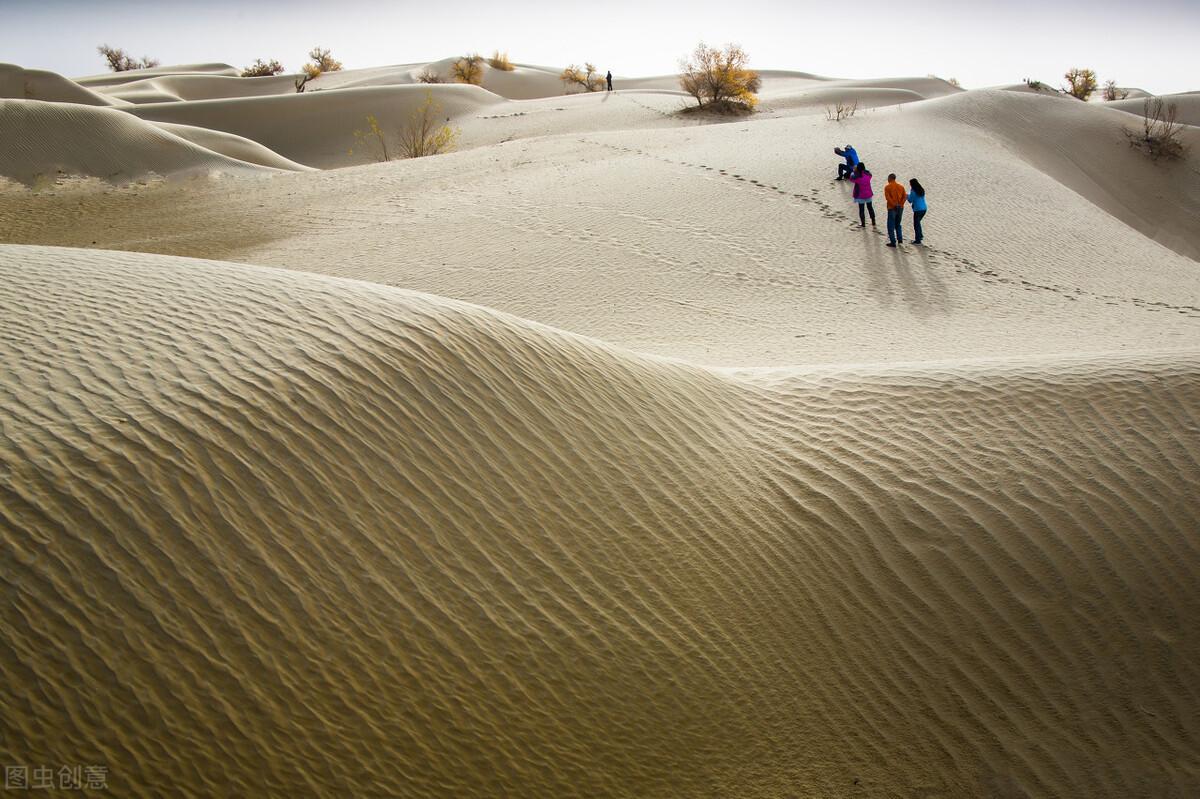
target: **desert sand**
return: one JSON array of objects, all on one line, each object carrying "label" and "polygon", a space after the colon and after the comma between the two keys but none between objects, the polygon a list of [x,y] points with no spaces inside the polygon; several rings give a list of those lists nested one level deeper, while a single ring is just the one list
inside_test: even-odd
[{"label": "desert sand", "polygon": [[[844,80],[802,72],[764,71],[760,110],[746,119],[685,115],[675,77],[617,77],[617,92],[565,95],[555,67],[485,68],[483,87],[416,84],[421,69],[447,70],[449,61],[327,73],[296,94],[290,76],[240,79],[228,64],[183,65],[81,79],[0,65],[0,654],[0,758],[7,763],[104,763],[115,796],[1184,797],[1200,794],[1200,135],[1194,94],[1176,96],[1190,151],[1181,162],[1153,162],[1125,140],[1143,102],[1081,103],[1015,86],[964,91],[936,78]],[[888,250],[880,230],[860,229],[831,147],[852,142],[877,178],[918,176],[930,192],[925,246]],[[380,164],[353,136],[370,114],[391,131],[431,94],[462,135],[455,153]],[[854,118],[827,121],[826,105],[857,101]]]}]

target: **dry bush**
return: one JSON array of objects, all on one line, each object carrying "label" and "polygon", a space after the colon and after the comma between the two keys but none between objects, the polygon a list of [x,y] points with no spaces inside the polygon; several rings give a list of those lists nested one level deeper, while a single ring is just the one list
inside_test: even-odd
[{"label": "dry bush", "polygon": [[441,106],[434,101],[432,91],[427,91],[424,103],[415,111],[399,134],[399,150],[403,158],[416,158],[448,152],[454,149],[461,131],[450,126],[448,118],[443,122],[439,120],[442,111]]},{"label": "dry bush", "polygon": [[483,73],[482,67],[483,59],[479,54],[473,53],[458,59],[452,67],[452,76],[456,82],[472,85],[481,85]]},{"label": "dry bush", "polygon": [[586,62],[582,68],[574,64],[570,65],[560,73],[560,79],[569,87],[578,86],[587,92],[600,91],[605,85],[604,77],[598,75],[595,66],[591,63]]},{"label": "dry bush", "polygon": [[956,77],[952,77],[946,80],[951,85],[957,88],[961,88],[961,84]]},{"label": "dry bush", "polygon": [[1142,150],[1155,160],[1162,158],[1173,160],[1181,158],[1187,149],[1180,137],[1182,126],[1177,120],[1177,105],[1173,103],[1166,103],[1162,97],[1151,97],[1144,100],[1143,113],[1143,123],[1141,132],[1130,129],[1125,130],[1131,145]]},{"label": "dry bush", "polygon": [[440,84],[444,82],[435,70],[427,66],[417,73],[416,79],[419,83],[428,84]]},{"label": "dry bush", "polygon": [[1109,102],[1113,101],[1126,99],[1129,94],[1128,90],[1118,87],[1114,80],[1110,80],[1105,83],[1103,90],[1103,96],[1104,100]]},{"label": "dry bush", "polygon": [[308,55],[312,63],[320,73],[325,73],[343,70],[343,64],[332,57],[329,49],[325,49],[318,46],[313,48]]},{"label": "dry bush", "polygon": [[367,124],[367,130],[355,130],[354,134],[356,145],[349,150],[349,154],[353,155],[355,148],[365,149],[371,149],[375,155],[375,161],[387,161],[391,160],[387,145],[386,137],[375,116],[369,114],[366,118]]},{"label": "dry bush", "polygon": [[273,76],[281,73],[286,70],[279,61],[273,59],[269,62],[265,62],[261,59],[257,59],[254,63],[244,69],[241,73],[241,77],[254,77]]},{"label": "dry bush", "polygon": [[848,103],[842,100],[838,100],[834,105],[825,108],[828,121],[840,121],[854,116],[858,107],[857,97],[853,102]]},{"label": "dry bush", "polygon": [[317,78],[322,74],[320,68],[315,64],[311,63],[307,63],[302,66],[302,74],[296,78],[294,82],[297,93],[303,93],[308,82]]},{"label": "dry bush", "polygon": [[156,67],[160,65],[159,60],[150,58],[145,56],[140,60],[135,59],[128,55],[124,50],[103,44],[97,47],[97,51],[104,57],[110,70],[117,72]]},{"label": "dry bush", "polygon": [[432,92],[427,90],[424,102],[413,113],[397,133],[395,147],[389,148],[387,135],[373,114],[366,117],[367,128],[354,131],[355,145],[348,151],[352,156],[356,150],[367,150],[374,160],[384,162],[399,158],[416,158],[448,152],[454,149],[460,134],[459,130],[450,126],[448,119],[440,121],[441,106],[434,101]]},{"label": "dry bush", "polygon": [[514,71],[515,67],[510,60],[507,52],[502,53],[496,50],[491,58],[488,59],[488,63],[492,68],[503,71]]},{"label": "dry bush", "polygon": [[1086,102],[1097,89],[1097,80],[1094,70],[1088,69],[1072,68],[1066,72],[1064,76],[1067,82],[1064,91],[1071,96]]},{"label": "dry bush", "polygon": [[1026,79],[1026,85],[1035,91],[1040,92],[1046,90],[1049,88],[1042,82],[1038,80],[1032,80]]},{"label": "dry bush", "polygon": [[727,44],[724,50],[708,47],[702,41],[689,58],[681,60],[680,87],[697,101],[697,109],[704,108],[725,112],[750,112],[757,104],[756,93],[762,84],[759,74],[747,68],[748,55],[739,45]]}]

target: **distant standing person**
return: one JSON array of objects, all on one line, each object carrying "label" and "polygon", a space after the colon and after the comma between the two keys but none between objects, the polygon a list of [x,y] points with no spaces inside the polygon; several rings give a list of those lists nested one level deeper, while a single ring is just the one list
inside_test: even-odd
[{"label": "distant standing person", "polygon": [[835,147],[834,152],[845,159],[844,163],[838,165],[838,176],[835,180],[841,180],[852,175],[860,160],[856,151],[851,145],[847,144],[844,149]]},{"label": "distant standing person", "polygon": [[927,203],[925,195],[925,190],[917,179],[913,177],[910,181],[911,190],[908,195],[908,199],[913,211],[913,222],[915,233],[914,244],[921,244],[923,240],[922,220],[927,211]]},{"label": "distant standing person", "polygon": [[613,79],[611,71],[609,70],[606,75],[607,91],[611,92],[613,89]]},{"label": "distant standing person", "polygon": [[860,161],[856,164],[854,172],[848,179],[855,185],[851,196],[857,205],[860,219],[860,226],[865,227],[866,211],[870,214],[872,226],[876,226],[876,218],[872,203],[873,193],[871,182],[872,175],[866,168],[864,163]]},{"label": "distant standing person", "polygon": [[903,187],[896,180],[896,175],[893,173],[888,175],[888,180],[884,191],[888,214],[887,226],[889,242],[886,246],[894,248],[903,243],[902,230],[902,217],[907,195]]}]

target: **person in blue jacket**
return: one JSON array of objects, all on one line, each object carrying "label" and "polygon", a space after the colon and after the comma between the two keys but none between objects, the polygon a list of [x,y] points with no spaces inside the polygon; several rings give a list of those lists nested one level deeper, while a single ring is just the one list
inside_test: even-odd
[{"label": "person in blue jacket", "polygon": [[842,180],[853,173],[855,168],[860,160],[856,151],[851,145],[847,144],[844,149],[835,147],[834,150],[835,154],[841,156],[845,159],[844,163],[838,165],[838,176],[835,180]]},{"label": "person in blue jacket", "polygon": [[927,211],[926,193],[924,188],[916,178],[911,178],[910,183],[911,190],[907,198],[913,212],[913,223],[915,231],[915,237],[911,243],[915,244],[921,244],[923,240],[922,220]]}]

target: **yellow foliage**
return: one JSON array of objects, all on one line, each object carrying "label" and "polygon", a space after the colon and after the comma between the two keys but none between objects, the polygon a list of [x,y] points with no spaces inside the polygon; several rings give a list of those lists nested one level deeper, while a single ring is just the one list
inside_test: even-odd
[{"label": "yellow foliage", "polygon": [[313,63],[307,63],[302,66],[302,71],[308,80],[312,80],[317,78],[323,73],[320,67]]},{"label": "yellow foliage", "polygon": [[482,58],[478,53],[467,55],[455,62],[452,68],[452,76],[456,82],[473,85],[480,85],[482,81]]},{"label": "yellow foliage", "polygon": [[604,85],[604,79],[596,73],[596,67],[591,63],[585,63],[583,68],[572,63],[560,73],[560,80],[569,85],[577,85],[589,92],[599,91]]},{"label": "yellow foliage", "polygon": [[1071,68],[1065,75],[1067,85],[1064,89],[1066,93],[1080,100],[1087,101],[1097,88],[1097,80],[1095,72],[1090,69]]},{"label": "yellow foliage", "polygon": [[434,101],[432,91],[427,90],[425,100],[421,106],[414,111],[407,124],[400,132],[399,146],[402,157],[413,158],[448,152],[455,147],[460,134],[459,130],[451,127],[448,122],[442,123],[437,122],[442,110],[440,105]]},{"label": "yellow foliage", "polygon": [[713,48],[700,43],[690,57],[681,61],[680,85],[683,90],[697,100],[697,107],[709,106],[718,110],[752,110],[758,103],[756,93],[762,84],[759,74],[747,67],[748,55],[739,45],[727,44],[724,49]]},{"label": "yellow foliage", "polygon": [[507,52],[502,52],[495,50],[493,56],[487,61],[492,68],[503,71],[513,71],[515,68],[510,60]]},{"label": "yellow foliage", "polygon": [[[390,161],[385,134],[373,114],[366,117],[368,127],[366,131],[355,130],[354,135],[356,142],[356,147],[371,146],[378,148],[378,155],[376,160]],[[348,153],[353,155],[355,148],[351,148]]]},{"label": "yellow foliage", "polygon": [[342,63],[333,58],[329,49],[325,49],[318,46],[313,48],[308,55],[319,72],[333,72],[343,69]]}]

